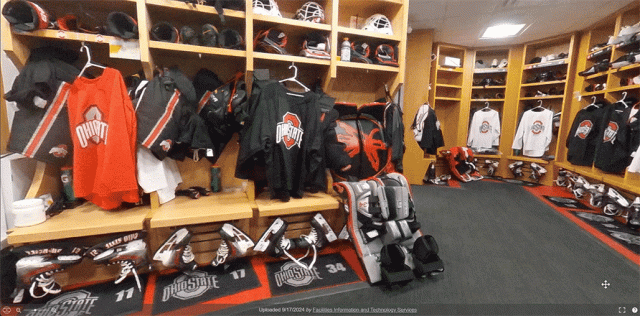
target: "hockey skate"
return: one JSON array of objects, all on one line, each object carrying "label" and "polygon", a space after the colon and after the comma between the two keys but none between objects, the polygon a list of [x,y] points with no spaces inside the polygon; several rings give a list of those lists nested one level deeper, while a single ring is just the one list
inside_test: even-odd
[{"label": "hockey skate", "polygon": [[397,243],[382,246],[380,253],[380,266],[382,280],[389,285],[394,284],[403,284],[409,282],[415,278],[414,272],[409,264],[409,259],[411,256],[408,251],[407,248]]},{"label": "hockey skate", "polygon": [[545,175],[547,172],[547,170],[545,168],[534,162],[533,161],[530,165],[532,171],[529,177],[536,181],[539,181],[541,177]]},{"label": "hockey skate", "polygon": [[72,265],[79,263],[84,258],[80,255],[74,254],[68,255],[48,256],[40,255],[24,257],[17,261],[16,266],[17,282],[17,286],[13,303],[21,303],[24,297],[24,289],[29,288],[29,294],[34,298],[41,298],[49,294],[57,294],[61,292],[61,288],[52,275],[63,270]]},{"label": "hockey skate", "polygon": [[254,250],[259,252],[263,252],[272,256],[280,256],[283,254],[281,250],[278,245],[284,234],[288,225],[285,221],[278,217],[262,235],[261,237],[255,245]]},{"label": "hockey skate", "polygon": [[181,270],[195,270],[198,266],[190,245],[190,241],[193,235],[187,228],[182,228],[175,231],[162,245],[156,252],[153,257],[153,260],[161,262],[165,267],[171,268],[175,267]]},{"label": "hockey skate", "polygon": [[219,232],[222,238],[222,241],[216,253],[216,257],[212,260],[211,265],[214,266],[219,266],[227,261],[227,259],[244,256],[250,248],[254,246],[253,240],[238,228],[229,223],[225,223],[221,228]]},{"label": "hockey skate", "polygon": [[76,246],[67,242],[53,242],[47,243],[23,246],[12,250],[20,259],[15,264],[17,277],[15,290],[11,297],[13,297],[13,303],[19,303],[23,301],[26,288],[32,298],[41,298],[49,294],[57,294],[61,292],[61,286],[55,282],[54,274],[82,261],[86,247]]},{"label": "hockey skate", "polygon": [[522,171],[523,165],[524,167],[524,162],[522,161],[517,161],[512,163],[508,166],[511,171],[515,177],[523,177],[524,175]]},{"label": "hockey skate", "polygon": [[578,176],[572,184],[572,191],[575,197],[579,199],[583,198],[587,192],[588,192],[586,188],[590,186],[590,184],[586,179],[581,176]]},{"label": "hockey skate", "polygon": [[114,283],[117,284],[121,283],[129,274],[133,275],[140,292],[142,288],[136,269],[145,264],[147,260],[146,259],[147,245],[143,240],[137,239],[108,249],[92,258],[95,263],[108,265],[117,264],[121,266],[120,274]]},{"label": "hockey skate", "polygon": [[632,227],[631,228],[635,229],[640,228],[640,197],[636,197],[629,209],[628,225]]},{"label": "hockey skate", "polygon": [[605,198],[606,188],[604,184],[588,184],[590,185],[585,185],[584,188],[589,192],[590,196],[590,204],[595,207],[601,208],[603,205]]},{"label": "hockey skate", "polygon": [[488,168],[487,173],[488,176],[494,176],[497,169],[499,165],[499,162],[497,161],[489,160],[485,160],[485,166]]},{"label": "hockey skate", "polygon": [[629,201],[617,191],[610,187],[606,195],[606,202],[603,208],[603,214],[610,216],[618,216],[623,214],[624,210],[630,207]]},{"label": "hockey skate", "polygon": [[565,169],[559,169],[558,174],[558,176],[554,182],[555,185],[558,186],[564,187],[568,187],[570,183],[569,180],[569,174],[567,170]]},{"label": "hockey skate", "polygon": [[438,177],[436,175],[435,163],[431,162],[428,167],[427,171],[424,178],[423,179],[423,183],[425,184],[446,185],[448,181],[445,181]]}]

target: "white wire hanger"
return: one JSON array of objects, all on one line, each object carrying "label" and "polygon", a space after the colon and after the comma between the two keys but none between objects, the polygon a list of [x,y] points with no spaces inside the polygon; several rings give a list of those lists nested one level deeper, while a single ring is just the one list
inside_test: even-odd
[{"label": "white wire hanger", "polygon": [[485,107],[484,107],[480,110],[484,111],[488,111],[493,110],[490,106],[490,104],[487,100],[485,103]]},{"label": "white wire hanger", "polygon": [[294,69],[294,73],[293,76],[279,81],[281,83],[287,82],[290,81],[295,83],[299,85],[303,88],[304,88],[305,92],[307,92],[311,91],[310,89],[299,81],[298,82],[297,76],[298,70],[296,66],[295,66],[293,62],[288,68],[290,69],[292,68]]},{"label": "white wire hanger", "polygon": [[82,76],[85,70],[90,67],[95,67],[99,68],[104,69],[107,67],[96,63],[92,61],[91,56],[91,52],[88,46],[83,42],[82,41],[82,45],[80,49],[81,52],[86,51],[87,57],[87,61],[84,66],[80,72],[78,76]]},{"label": "white wire hanger", "polygon": [[543,101],[541,100],[537,100],[538,104],[535,108],[531,109],[535,111],[541,110],[544,110],[545,108],[543,106]]},{"label": "white wire hanger", "polygon": [[624,102],[626,98],[627,94],[627,92],[626,91],[622,92],[622,98],[620,100],[616,101],[625,105],[625,108],[628,108],[628,106],[626,102]]},{"label": "white wire hanger", "polygon": [[597,98],[594,96],[592,96],[592,102],[584,108],[588,108],[593,107],[599,108],[600,106],[597,104],[596,103]]}]

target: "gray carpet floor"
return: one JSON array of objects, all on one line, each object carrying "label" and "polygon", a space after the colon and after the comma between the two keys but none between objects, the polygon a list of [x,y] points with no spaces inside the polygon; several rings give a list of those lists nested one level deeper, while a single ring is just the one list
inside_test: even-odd
[{"label": "gray carpet floor", "polygon": [[482,181],[463,184],[461,188],[429,186],[412,186],[418,216],[423,232],[436,238],[445,267],[443,273],[400,286],[369,285],[365,282],[324,290],[313,291],[255,302],[226,309],[216,314],[255,315],[288,315],[288,307],[305,307],[305,312],[292,314],[349,314],[480,315],[606,315],[633,314],[633,307],[640,308],[640,268],[588,233],[516,184]]}]

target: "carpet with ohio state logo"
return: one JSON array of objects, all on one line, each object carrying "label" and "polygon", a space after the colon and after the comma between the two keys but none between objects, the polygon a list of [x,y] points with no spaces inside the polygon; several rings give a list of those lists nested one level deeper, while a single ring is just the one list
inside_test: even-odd
[{"label": "carpet with ohio state logo", "polygon": [[[307,269],[292,260],[286,260],[275,262],[267,263],[266,267],[270,290],[272,295],[276,296],[295,293],[308,290],[362,281],[360,278],[340,253],[332,253],[318,256],[311,269]],[[308,267],[311,263],[312,259],[310,256],[299,261]]]},{"label": "carpet with ohio state logo", "polygon": [[249,260],[241,259],[231,262],[224,271],[210,266],[204,267],[200,267],[193,271],[187,271],[157,276],[155,282],[153,302],[153,315],[172,312],[198,303],[212,300],[255,288],[261,285],[255,272]]}]

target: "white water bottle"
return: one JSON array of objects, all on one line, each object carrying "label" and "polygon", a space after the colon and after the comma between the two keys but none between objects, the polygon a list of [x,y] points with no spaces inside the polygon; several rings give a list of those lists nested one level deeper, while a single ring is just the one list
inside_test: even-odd
[{"label": "white water bottle", "polygon": [[351,45],[348,38],[345,37],[343,43],[342,41],[341,50],[341,60],[349,62],[351,58],[350,57],[351,49]]}]

